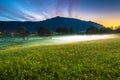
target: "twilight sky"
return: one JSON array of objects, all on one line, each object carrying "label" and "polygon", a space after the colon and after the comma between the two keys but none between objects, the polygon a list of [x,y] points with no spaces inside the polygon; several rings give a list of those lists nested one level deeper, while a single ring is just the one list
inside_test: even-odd
[{"label": "twilight sky", "polygon": [[0,0],[0,21],[38,21],[47,19],[53,17],[58,16],[69,17],[78,18],[78,19],[94,21],[102,24],[106,26],[116,26],[120,25],[119,20],[120,22],[120,0]]}]

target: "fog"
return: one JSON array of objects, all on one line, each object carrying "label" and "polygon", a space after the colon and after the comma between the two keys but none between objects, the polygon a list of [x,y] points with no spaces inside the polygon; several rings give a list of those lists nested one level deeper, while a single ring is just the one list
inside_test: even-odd
[{"label": "fog", "polygon": [[105,39],[114,38],[116,36],[113,34],[110,34],[106,35],[79,35],[65,36],[61,36],[51,38],[53,39],[55,43],[67,43],[74,42],[85,41],[96,40]]},{"label": "fog", "polygon": [[3,40],[5,39],[0,39],[0,48],[8,46],[12,46],[15,42],[16,43],[22,42],[22,44],[19,44],[14,47],[27,47],[34,46],[45,45],[49,45],[62,44],[75,42],[88,41],[94,40],[98,40],[107,39],[114,38],[117,36],[114,34],[109,34],[107,35],[70,35],[58,36],[44,37],[38,37],[40,36],[33,37],[29,37],[29,40],[24,41],[24,40],[21,39],[23,38],[18,39],[16,38],[12,40],[11,39],[7,39]]}]

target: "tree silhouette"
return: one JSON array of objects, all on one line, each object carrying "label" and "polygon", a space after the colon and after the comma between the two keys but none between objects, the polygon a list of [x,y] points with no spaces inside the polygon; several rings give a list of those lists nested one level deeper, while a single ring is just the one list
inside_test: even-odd
[{"label": "tree silhouette", "polygon": [[74,34],[75,32],[74,28],[69,28],[69,30],[70,34]]},{"label": "tree silhouette", "polygon": [[89,26],[91,27],[87,28],[86,33],[89,34],[94,34],[98,33],[98,28],[93,26]]},{"label": "tree silhouette", "polygon": [[[65,27],[57,27],[56,30],[57,33],[64,34],[69,34],[70,33],[70,29]],[[73,30],[74,29],[71,29],[71,33]]]},{"label": "tree silhouette", "polygon": [[113,33],[113,30],[110,28],[100,28],[99,31],[99,33],[103,33],[101,34],[106,33]]},{"label": "tree silhouette", "polygon": [[24,27],[19,27],[16,32],[17,35],[23,38],[23,40],[26,40],[27,37],[27,41],[30,34],[28,30]]},{"label": "tree silhouette", "polygon": [[0,30],[0,35],[4,33],[4,31],[1,27]]},{"label": "tree silhouette", "polygon": [[41,36],[51,36],[52,32],[51,31],[48,27],[40,27],[38,30],[38,35]]},{"label": "tree silhouette", "polygon": [[120,26],[118,26],[118,27],[115,31],[116,33],[120,33]]}]

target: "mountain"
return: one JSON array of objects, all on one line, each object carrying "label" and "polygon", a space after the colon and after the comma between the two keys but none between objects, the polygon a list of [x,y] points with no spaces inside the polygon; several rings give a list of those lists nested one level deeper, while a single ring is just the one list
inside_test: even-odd
[{"label": "mountain", "polygon": [[69,27],[73,28],[77,31],[83,31],[87,29],[87,28],[91,26],[96,26],[94,27],[100,28],[105,27],[103,25],[90,21],[86,21],[72,18],[62,17],[56,16],[58,17],[56,17],[42,21],[35,21],[37,22],[27,21],[23,22],[17,21],[0,21],[0,28],[5,29],[3,30],[10,31],[8,32],[14,31],[20,27],[24,26],[25,27],[31,31],[34,32],[38,30],[40,26],[45,26],[49,27],[52,31],[55,31],[57,27]]}]

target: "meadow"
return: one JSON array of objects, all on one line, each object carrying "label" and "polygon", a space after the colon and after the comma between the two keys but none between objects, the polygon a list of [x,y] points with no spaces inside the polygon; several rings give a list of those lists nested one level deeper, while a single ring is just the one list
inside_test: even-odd
[{"label": "meadow", "polygon": [[[63,44],[55,45],[39,45],[28,47],[21,47],[23,43],[15,43],[14,45],[6,47],[7,48],[1,49],[0,50],[0,80],[120,80],[120,36],[118,33],[115,38],[109,39],[97,40],[80,42],[76,42]],[[15,47],[17,46],[18,48]]]}]

